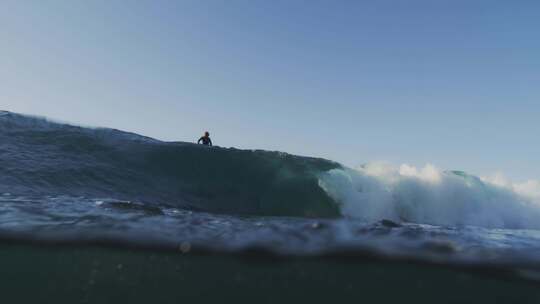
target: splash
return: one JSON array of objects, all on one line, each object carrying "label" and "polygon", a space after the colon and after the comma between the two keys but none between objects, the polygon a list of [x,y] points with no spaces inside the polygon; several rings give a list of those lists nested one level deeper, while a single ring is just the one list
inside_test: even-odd
[{"label": "splash", "polygon": [[491,228],[525,228],[536,229],[540,228],[540,181],[530,181],[523,183],[513,183],[500,176],[480,178],[461,171],[442,171],[429,164],[422,168],[417,168],[406,164],[396,167],[386,164],[374,163],[362,166],[357,169],[333,169],[321,175],[319,184],[340,206],[344,216],[371,221],[387,219],[425,224],[452,226],[470,225]]}]

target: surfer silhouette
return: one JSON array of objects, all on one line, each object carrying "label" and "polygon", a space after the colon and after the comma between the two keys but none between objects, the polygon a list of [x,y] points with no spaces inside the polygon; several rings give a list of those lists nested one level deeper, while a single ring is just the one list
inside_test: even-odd
[{"label": "surfer silhouette", "polygon": [[212,146],[212,141],[211,141],[209,132],[205,132],[204,134],[197,142],[199,145],[202,141],[202,144],[208,146]]}]

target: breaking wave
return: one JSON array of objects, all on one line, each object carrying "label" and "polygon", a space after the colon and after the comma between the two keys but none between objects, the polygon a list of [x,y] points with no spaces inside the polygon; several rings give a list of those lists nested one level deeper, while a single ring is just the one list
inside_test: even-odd
[{"label": "breaking wave", "polygon": [[513,184],[500,176],[489,178],[480,178],[461,171],[442,171],[430,164],[420,169],[407,165],[396,167],[387,164],[375,163],[365,165],[355,170],[346,168],[333,169],[323,174],[320,179],[320,186],[339,203],[344,216],[363,219],[369,221],[388,219],[418,223],[451,226],[471,225],[492,228],[527,228],[536,229],[540,228],[540,181],[530,181],[520,184]]},{"label": "breaking wave", "polygon": [[335,162],[322,159],[296,156],[280,152],[241,150],[232,148],[206,147],[189,143],[165,142],[134,134],[111,129],[78,127],[8,112],[0,112],[0,192],[16,195],[41,197],[65,195],[73,197],[104,198],[132,201],[148,205],[158,204],[193,210],[218,213],[271,216],[326,217],[348,217],[371,221],[386,219],[426,224],[454,226],[471,225],[492,228],[540,228],[540,182],[536,181],[514,184],[501,177],[479,178],[460,171],[442,171],[430,165],[420,169],[405,164],[397,168],[384,164],[368,164],[356,169],[346,168]]}]

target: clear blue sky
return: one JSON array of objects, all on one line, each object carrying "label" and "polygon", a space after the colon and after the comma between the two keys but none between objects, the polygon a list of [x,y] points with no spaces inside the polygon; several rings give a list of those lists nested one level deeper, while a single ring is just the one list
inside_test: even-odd
[{"label": "clear blue sky", "polygon": [[540,178],[540,1],[454,0],[334,1],[300,0],[142,1],[35,1],[5,0],[0,3],[0,109],[46,116],[85,125],[114,127],[166,140],[195,141],[204,130],[209,130],[216,144],[227,147],[258,148],[329,158],[351,166],[379,160],[417,165],[432,163],[443,169],[459,169],[482,175],[500,171],[515,179]]}]

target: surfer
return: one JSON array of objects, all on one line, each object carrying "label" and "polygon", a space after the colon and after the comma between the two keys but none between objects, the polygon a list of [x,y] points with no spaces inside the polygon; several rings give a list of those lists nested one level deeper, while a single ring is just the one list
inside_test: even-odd
[{"label": "surfer", "polygon": [[210,135],[208,131],[206,131],[202,137],[196,142],[199,144],[200,144],[202,140],[202,144],[208,146],[212,146],[212,142],[209,135]]}]

